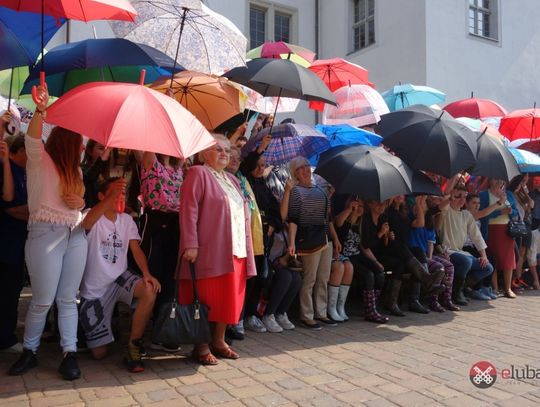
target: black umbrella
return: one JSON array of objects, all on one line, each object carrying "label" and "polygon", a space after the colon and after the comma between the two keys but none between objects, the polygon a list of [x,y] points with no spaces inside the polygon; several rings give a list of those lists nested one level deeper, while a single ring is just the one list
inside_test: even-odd
[{"label": "black umbrella", "polygon": [[486,176],[508,181],[520,174],[519,168],[513,155],[503,143],[503,142],[495,137],[486,134],[485,130],[481,133],[476,132],[479,135],[477,139],[478,146],[477,155],[477,163],[467,171],[473,175]]},{"label": "black umbrella", "polygon": [[423,105],[415,105],[382,116],[378,127],[383,139],[383,144],[388,147],[414,169],[425,170],[448,177],[471,167],[476,163],[477,145],[475,134],[467,126],[452,118],[447,112],[435,110]]},{"label": "black umbrella", "polygon": [[234,68],[222,75],[233,81],[246,86],[265,96],[287,97],[312,101],[319,101],[336,105],[335,97],[321,79],[311,71],[289,60],[283,59],[273,59],[259,58],[247,62],[247,66]]},{"label": "black umbrella", "polygon": [[423,174],[414,177],[414,171],[405,164],[400,158],[389,153],[384,148],[364,145],[353,145],[351,146],[339,146],[321,153],[319,161],[315,172],[328,181],[335,188],[337,193],[351,194],[358,195],[365,199],[371,199],[379,201],[383,201],[394,196],[413,193],[415,184],[419,188],[419,192],[433,194],[440,194],[440,189],[437,193],[437,187],[425,179]]},{"label": "black umbrella", "polygon": [[426,175],[420,171],[414,170],[412,181],[412,193],[415,195],[421,195],[442,196],[443,194],[441,191],[439,186],[435,183]]}]

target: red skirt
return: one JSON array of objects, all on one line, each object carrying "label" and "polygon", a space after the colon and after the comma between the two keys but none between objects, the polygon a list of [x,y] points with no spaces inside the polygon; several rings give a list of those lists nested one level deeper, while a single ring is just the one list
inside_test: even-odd
[{"label": "red skirt", "polygon": [[488,234],[488,240],[487,242],[489,254],[494,258],[496,263],[495,266],[497,270],[512,270],[516,268],[516,264],[514,248],[514,241],[507,233],[507,225],[503,224],[496,224],[492,225],[489,225]]},{"label": "red skirt", "polygon": [[[233,262],[234,270],[217,277],[200,279],[196,280],[196,284],[200,302],[209,307],[208,322],[214,322],[230,324],[237,324],[243,307],[245,294],[247,274],[246,259],[234,257]],[[193,293],[191,280],[181,279],[179,286],[179,295],[181,304],[190,304],[193,300]]]}]

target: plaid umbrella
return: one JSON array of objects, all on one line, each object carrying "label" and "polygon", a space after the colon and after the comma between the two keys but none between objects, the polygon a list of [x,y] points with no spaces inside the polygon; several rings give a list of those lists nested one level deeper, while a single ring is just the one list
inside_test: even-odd
[{"label": "plaid umbrella", "polygon": [[[327,137],[322,133],[307,125],[286,123],[285,124],[274,126],[271,133],[272,140],[263,155],[269,165],[280,165],[286,163],[292,159],[299,156],[308,157],[326,150],[330,147],[330,143]],[[257,148],[263,137],[270,133],[270,129],[268,128],[261,131],[254,137],[252,137],[244,147],[242,151],[244,158],[250,152]]]}]

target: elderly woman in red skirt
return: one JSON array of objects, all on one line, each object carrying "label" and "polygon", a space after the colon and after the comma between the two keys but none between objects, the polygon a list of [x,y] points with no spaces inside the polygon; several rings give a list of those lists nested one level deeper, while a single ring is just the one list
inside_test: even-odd
[{"label": "elderly woman in red skirt", "polygon": [[[481,219],[481,232],[488,246],[488,252],[495,260],[495,266],[497,270],[502,270],[504,279],[504,296],[508,298],[514,298],[516,297],[511,288],[512,273],[516,266],[516,262],[514,248],[514,240],[507,234],[508,224],[511,218],[519,217],[514,196],[511,191],[507,190],[505,181],[491,178],[488,182],[488,189],[484,191],[480,192],[480,210],[495,204],[500,208]],[[498,283],[497,278],[497,274],[495,271],[492,276],[492,285],[495,292],[497,292]]]},{"label": "elderly woman in red skirt", "polygon": [[193,351],[193,356],[201,365],[217,365],[216,357],[236,359],[240,356],[225,343],[225,332],[227,324],[234,324],[238,322],[243,305],[247,278],[256,275],[251,235],[249,209],[241,190],[238,180],[231,174],[225,171],[230,159],[230,143],[224,136],[216,136],[216,145],[209,148],[200,154],[204,165],[195,166],[191,168],[181,188],[180,217],[180,252],[183,258],[181,263],[179,292],[181,304],[190,304],[193,298],[188,262],[195,262],[196,283],[200,301],[209,307],[209,320],[212,324],[212,342],[208,344],[197,344]]}]

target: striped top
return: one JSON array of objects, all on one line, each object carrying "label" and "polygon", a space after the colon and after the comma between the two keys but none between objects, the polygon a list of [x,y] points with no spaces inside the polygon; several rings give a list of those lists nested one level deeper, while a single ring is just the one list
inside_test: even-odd
[{"label": "striped top", "polygon": [[319,187],[315,185],[308,187],[297,185],[291,191],[289,200],[288,217],[289,221],[296,224],[300,227],[315,225],[327,225],[328,221],[328,212],[330,207],[328,198],[325,192]]}]

